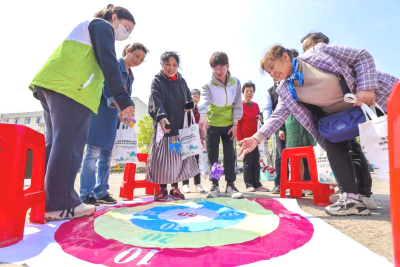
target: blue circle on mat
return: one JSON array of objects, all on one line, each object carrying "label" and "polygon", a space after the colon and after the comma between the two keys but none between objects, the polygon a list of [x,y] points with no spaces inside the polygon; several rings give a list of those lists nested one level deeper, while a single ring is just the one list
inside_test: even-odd
[{"label": "blue circle on mat", "polygon": [[[222,229],[241,223],[247,215],[230,207],[211,202],[205,201],[203,202],[199,202],[194,205],[186,206],[185,205],[162,207],[156,207],[138,212],[132,215],[130,221],[137,226],[145,229],[164,232],[194,232],[211,231],[217,229]],[[216,217],[210,219],[205,221],[197,222],[180,222],[162,219],[159,216],[173,210],[180,210],[179,213],[186,209],[191,210],[195,209],[204,210],[209,210],[209,213],[216,213]]]}]

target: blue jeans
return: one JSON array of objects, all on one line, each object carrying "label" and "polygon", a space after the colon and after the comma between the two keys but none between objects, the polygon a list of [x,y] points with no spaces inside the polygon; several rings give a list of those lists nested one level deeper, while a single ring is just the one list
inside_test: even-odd
[{"label": "blue jeans", "polygon": [[[111,158],[112,151],[91,145],[87,145],[87,149],[86,154],[83,161],[81,174],[80,181],[80,197],[82,201],[86,199],[87,196],[92,195],[95,199],[100,199],[107,195],[109,187],[108,181],[110,172]],[[96,180],[96,164],[98,160],[97,181]]]}]

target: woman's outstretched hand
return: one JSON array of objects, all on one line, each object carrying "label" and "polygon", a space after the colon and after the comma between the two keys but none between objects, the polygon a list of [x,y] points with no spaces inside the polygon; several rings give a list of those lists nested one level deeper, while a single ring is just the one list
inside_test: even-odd
[{"label": "woman's outstretched hand", "polygon": [[257,146],[259,144],[257,140],[251,137],[250,138],[246,138],[239,142],[240,150],[238,155],[243,157],[244,158],[246,155],[247,154],[253,151]]}]

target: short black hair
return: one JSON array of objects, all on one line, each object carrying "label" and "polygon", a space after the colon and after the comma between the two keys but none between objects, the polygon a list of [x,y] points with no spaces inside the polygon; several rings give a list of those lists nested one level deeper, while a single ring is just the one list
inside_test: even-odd
[{"label": "short black hair", "polygon": [[161,64],[166,63],[167,63],[170,57],[174,57],[178,64],[179,67],[180,65],[180,56],[178,52],[172,51],[167,51],[163,53],[160,58],[160,62]]},{"label": "short black hair", "polygon": [[209,61],[210,66],[212,67],[216,67],[217,65],[224,66],[228,64],[229,64],[229,60],[227,55],[226,53],[221,51],[218,51],[213,53]]},{"label": "short black hair", "polygon": [[322,39],[323,43],[329,44],[329,38],[327,36],[320,32],[311,32],[301,39],[301,43],[303,43],[303,41],[309,38],[311,38],[312,41],[317,42]]},{"label": "short black hair", "polygon": [[254,91],[255,94],[256,88],[256,87],[254,83],[251,82],[253,81],[249,81],[245,83],[242,88],[242,93],[244,93],[246,87],[253,87]]}]

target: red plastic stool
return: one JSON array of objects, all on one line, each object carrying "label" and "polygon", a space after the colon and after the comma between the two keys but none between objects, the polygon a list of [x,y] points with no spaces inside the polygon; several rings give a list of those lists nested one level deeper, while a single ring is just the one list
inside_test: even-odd
[{"label": "red plastic stool", "polygon": [[399,176],[400,178],[400,141],[398,137],[400,136],[400,111],[399,107],[400,95],[400,82],[397,82],[394,86],[387,102],[388,136],[389,151],[390,191],[390,206],[392,229],[393,241],[394,267],[400,267],[400,190],[399,192],[400,184]]},{"label": "red plastic stool", "polygon": [[[27,209],[31,208],[30,222],[45,224],[45,195],[44,188],[45,166],[45,142],[44,135],[24,126],[7,124],[0,124],[0,185],[5,201],[0,202],[0,247],[4,247],[12,245],[22,240],[23,236]],[[32,151],[33,155],[31,185],[28,189],[24,190],[24,178],[28,149]]]},{"label": "red plastic stool", "polygon": [[[133,200],[134,194],[134,189],[139,188],[145,188],[145,193],[155,195],[156,191],[158,185],[149,182],[145,180],[135,180],[136,170],[136,164],[132,163],[128,163],[125,167],[124,177],[120,187],[120,195],[118,195],[124,199],[122,200]],[[147,165],[148,154],[138,153],[137,155],[139,162],[143,162]]]},{"label": "red plastic stool", "polygon": [[[313,192],[315,205],[324,207],[330,204],[329,197],[335,191],[328,185],[319,183],[318,179],[316,161],[313,147],[300,147],[298,148],[289,148],[283,150],[281,160],[281,174],[280,195],[281,199],[286,197],[286,190],[290,189],[290,197],[295,198],[302,198],[302,190],[310,190]],[[309,168],[311,176],[311,181],[302,180],[300,176],[300,162],[303,158],[307,158],[309,164]],[[287,173],[288,159],[290,159],[291,177],[289,182],[287,178]]]}]

